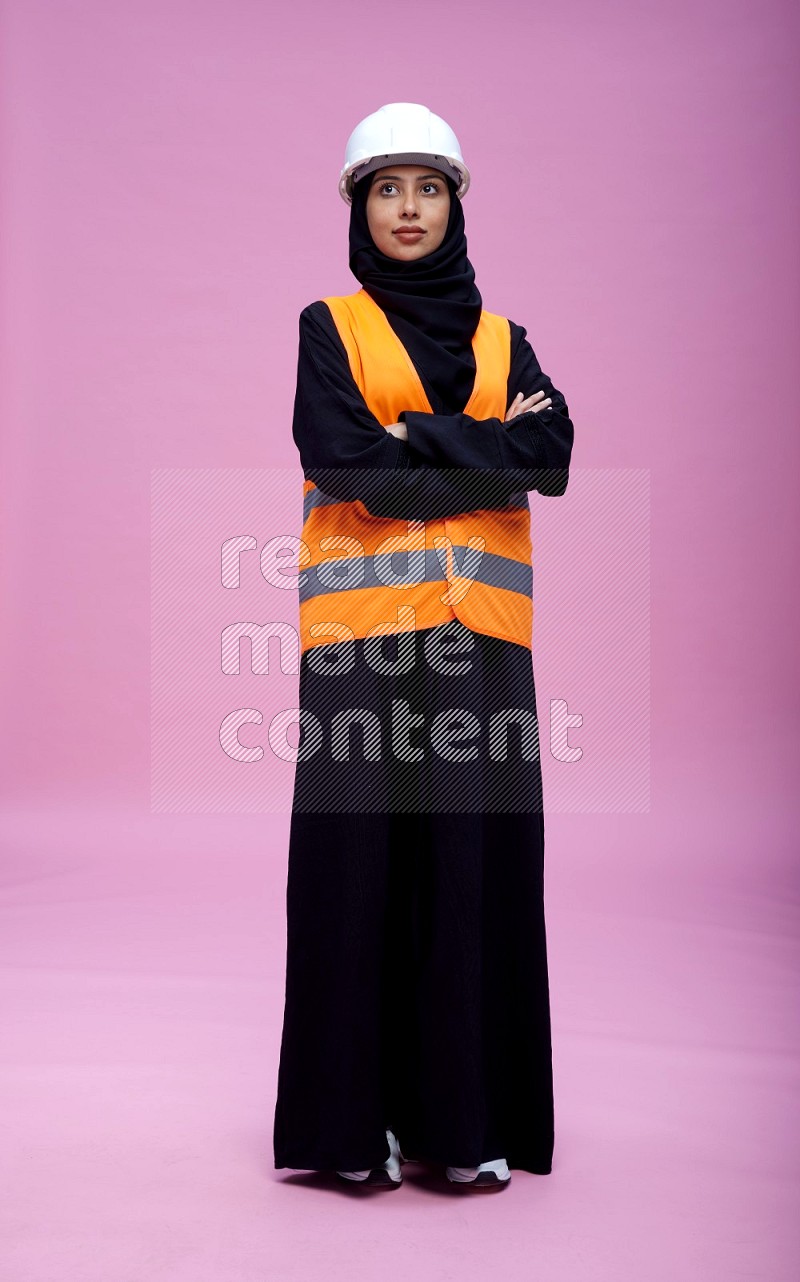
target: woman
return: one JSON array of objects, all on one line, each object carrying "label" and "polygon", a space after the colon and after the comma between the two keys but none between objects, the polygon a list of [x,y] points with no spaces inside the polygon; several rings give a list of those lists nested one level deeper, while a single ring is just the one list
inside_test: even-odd
[{"label": "woman", "polygon": [[418,104],[389,104],[362,121],[350,137],[339,189],[350,208],[350,267],[362,287],[353,295],[320,299],[302,311],[294,433],[305,475],[303,543],[300,563],[301,729],[290,832],[285,1003],[274,1133],[275,1167],[334,1171],[347,1181],[395,1188],[402,1182],[401,1161],[418,1159],[440,1164],[451,1182],[466,1190],[507,1187],[512,1168],[547,1174],[553,1153],[553,1085],[543,887],[544,826],[532,656],[532,582],[528,490],[560,495],[566,487],[574,431],[565,400],[541,369],[523,328],[484,309],[467,252],[461,201],[471,180],[450,126]]}]

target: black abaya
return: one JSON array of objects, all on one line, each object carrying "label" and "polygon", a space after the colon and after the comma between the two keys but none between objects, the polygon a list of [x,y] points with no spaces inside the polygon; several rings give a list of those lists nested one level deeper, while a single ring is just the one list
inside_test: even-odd
[{"label": "black abaya", "polygon": [[[353,1170],[378,1166],[389,1156],[386,1127],[393,1129],[406,1155],[463,1167],[505,1156],[509,1167],[547,1174],[553,1154],[553,1080],[543,878],[544,826],[538,744],[526,729],[509,729],[507,761],[498,763],[485,749],[491,713],[513,706],[537,722],[531,650],[520,645],[468,630],[457,620],[443,627],[472,644],[469,672],[444,679],[421,656],[430,628],[413,634],[419,662],[400,676],[378,677],[366,661],[363,640],[321,647],[333,656],[347,651],[354,668],[333,681],[302,655],[299,706],[313,712],[326,732],[333,710],[374,707],[384,729],[392,699],[402,698],[426,716],[421,762],[398,764],[383,742],[385,764],[363,761],[361,736],[352,732],[350,768],[324,752],[297,763],[289,848],[285,1004],[274,1131],[275,1167]],[[374,421],[349,371],[347,356],[327,307],[319,301],[303,311],[294,433],[305,471],[323,488],[324,469],[355,462],[367,440],[370,475],[385,475],[387,501],[397,494],[399,477],[424,464],[427,446],[446,432],[454,463],[479,469],[488,462],[458,455],[465,415],[446,412],[407,343],[435,414],[409,414],[409,443],[385,433],[375,450]],[[512,325],[512,361],[507,400],[545,387],[555,409],[519,416],[506,430],[519,444],[517,483],[547,493],[564,492],[573,434],[565,401],[542,372],[520,326]],[[454,706],[472,711],[480,723],[481,754],[475,763],[451,765],[432,753],[428,728],[435,712]],[[428,517],[443,515],[452,501],[451,483],[441,470],[429,468]]]},{"label": "black abaya", "polygon": [[[529,741],[526,760],[509,735],[509,761],[493,765],[506,785],[490,779],[485,757],[466,778],[485,782],[491,804],[480,806],[480,794],[465,798],[476,812],[422,810],[436,799],[437,760],[425,743],[426,759],[389,776],[392,805],[400,799],[407,809],[319,813],[319,799],[332,792],[323,772],[332,770],[328,753],[320,775],[314,757],[298,763],[291,825],[288,875],[286,1004],[275,1123],[275,1165],[302,1169],[366,1169],[388,1157],[385,1128],[392,1128],[406,1155],[463,1167],[504,1156],[510,1166],[545,1174],[552,1167],[553,1109],[549,1003],[543,895],[544,832],[538,745]],[[454,692],[423,662],[399,678],[379,678],[365,691],[363,641],[355,641],[359,661],[332,698],[329,678],[302,665],[300,703],[327,725],[333,706],[372,706],[371,694],[383,683],[378,701],[401,695],[430,715],[454,701],[488,723],[488,714],[510,701],[537,718],[531,656],[525,647],[473,632],[472,670],[457,677]],[[450,765],[449,787],[437,795],[452,804],[461,766]],[[351,777],[354,786],[367,775],[356,751]],[[413,634],[420,653],[431,628]],[[516,806],[516,812],[501,811],[503,801]]]}]

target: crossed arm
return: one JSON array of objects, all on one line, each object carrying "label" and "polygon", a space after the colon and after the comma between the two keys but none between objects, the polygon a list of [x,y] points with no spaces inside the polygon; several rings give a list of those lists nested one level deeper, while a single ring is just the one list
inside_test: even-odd
[{"label": "crossed arm", "polygon": [[297,387],[292,430],[305,474],[325,493],[346,500],[360,499],[372,515],[408,519],[435,519],[481,508],[505,508],[513,492],[535,490],[548,494],[562,494],[566,488],[574,430],[564,398],[541,369],[523,328],[512,324],[512,356],[508,387],[509,407],[520,392],[525,398],[543,389],[552,407],[520,413],[508,421],[493,418],[478,420],[466,414],[437,414],[408,411],[401,414],[409,438],[403,441],[372,415],[352,376],[347,355],[327,306],[320,300],[301,311]]}]

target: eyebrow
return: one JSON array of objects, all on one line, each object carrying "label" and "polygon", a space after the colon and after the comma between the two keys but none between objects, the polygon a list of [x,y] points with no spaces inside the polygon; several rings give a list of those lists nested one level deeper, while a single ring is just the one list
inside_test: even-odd
[{"label": "eyebrow", "polygon": [[[386,181],[390,180],[399,181],[403,180],[397,175],[387,174],[383,174],[372,179],[374,184],[375,181]],[[416,181],[421,181],[431,179],[444,180],[444,175],[440,173],[421,175]]]}]

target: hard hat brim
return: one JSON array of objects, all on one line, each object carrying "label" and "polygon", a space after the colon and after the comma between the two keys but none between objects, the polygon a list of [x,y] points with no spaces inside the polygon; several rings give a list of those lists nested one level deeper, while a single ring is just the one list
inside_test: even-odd
[{"label": "hard hat brim", "polygon": [[384,153],[369,157],[364,157],[344,167],[340,175],[339,188],[341,197],[348,205],[352,203],[352,194],[354,182],[391,163],[402,164],[427,164],[451,177],[456,184],[456,195],[462,200],[470,184],[470,173],[460,158],[432,153],[405,153]]}]

